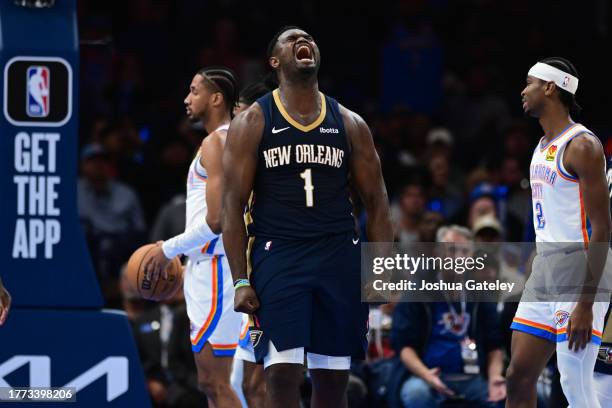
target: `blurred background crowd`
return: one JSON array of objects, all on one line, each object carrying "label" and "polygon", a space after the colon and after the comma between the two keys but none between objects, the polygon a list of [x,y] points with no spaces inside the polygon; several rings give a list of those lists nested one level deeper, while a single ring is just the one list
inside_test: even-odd
[{"label": "blurred background crowd", "polygon": [[[604,0],[581,3],[567,1],[423,0],[385,0],[374,2],[318,1],[299,2],[216,0],[132,0],[128,2],[85,0],[77,2],[81,50],[80,81],[80,149],[79,213],[107,306],[126,309],[134,323],[142,350],[151,392],[158,406],[170,406],[183,398],[200,398],[195,388],[195,371],[188,347],[188,327],[180,299],[173,306],[152,304],[138,300],[121,281],[121,268],[136,247],[173,236],[183,231],[185,182],[188,166],[205,132],[185,118],[183,102],[192,76],[201,66],[224,65],[234,70],[243,86],[262,78],[267,72],[265,49],[273,34],[283,25],[298,24],[313,35],[322,53],[319,89],[363,116],[371,128],[381,161],[392,207],[396,240],[403,242],[434,241],[439,226],[453,224],[465,226],[479,241],[533,241],[528,168],[533,149],[541,135],[537,122],[524,117],[519,100],[528,68],[543,57],[564,56],[576,65],[581,83],[577,98],[585,111],[578,119],[600,136],[608,155],[612,152],[612,123],[609,119],[610,94],[604,84],[608,68],[596,50],[610,50],[610,5]],[[364,403],[385,392],[371,376],[382,379],[389,365],[374,364],[359,369]],[[383,336],[374,348],[372,361],[395,354],[390,339],[393,310],[376,311]],[[183,359],[167,357],[167,349],[182,353]],[[179,326],[184,329],[178,337],[173,335]],[[148,344],[148,335],[154,335],[154,345]],[[185,366],[168,368],[179,361]],[[363,226],[366,214],[358,214]],[[508,328],[500,326],[502,337]]]}]

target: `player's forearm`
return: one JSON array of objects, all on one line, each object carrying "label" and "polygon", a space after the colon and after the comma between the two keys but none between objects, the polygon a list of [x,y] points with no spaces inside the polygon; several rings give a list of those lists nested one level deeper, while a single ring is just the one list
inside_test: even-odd
[{"label": "player's forearm", "polygon": [[[370,206],[370,208],[366,207],[368,218],[366,228],[369,242],[393,242],[393,231],[388,203],[379,198],[377,201]],[[386,201],[386,193],[384,197]]]},{"label": "player's forearm", "polygon": [[247,240],[246,228],[244,224],[242,212],[239,205],[226,203],[222,226],[222,230],[224,238],[224,246],[228,259],[233,280],[234,281],[247,278],[247,262],[246,258]]},{"label": "player's forearm", "polygon": [[612,233],[612,229],[608,223],[604,222],[600,222],[592,221],[591,235],[588,242],[599,242],[608,244],[610,241],[610,234]]},{"label": "player's forearm", "polygon": [[498,349],[497,350],[493,350],[488,353],[487,359],[488,367],[487,371],[488,375],[488,378],[494,378],[502,375],[504,364],[504,362],[502,350]]},{"label": "player's forearm", "polygon": [[166,257],[170,259],[178,255],[187,253],[202,246],[208,242],[218,237],[219,235],[212,231],[205,218],[203,219],[200,224],[166,241],[162,245],[162,249]]},{"label": "player's forearm", "polygon": [[587,270],[585,276],[582,295],[579,301],[587,306],[591,305],[594,301],[593,295],[597,293],[598,288],[603,274],[611,271],[605,271],[606,261],[609,249],[609,244],[610,230],[608,226],[599,224],[593,224],[592,232],[587,254]]}]

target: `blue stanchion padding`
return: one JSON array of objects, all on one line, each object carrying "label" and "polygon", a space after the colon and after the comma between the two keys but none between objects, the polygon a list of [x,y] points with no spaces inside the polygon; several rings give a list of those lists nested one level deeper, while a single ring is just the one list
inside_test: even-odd
[{"label": "blue stanchion padding", "polygon": [[0,82],[3,110],[0,118],[0,275],[13,297],[13,307],[52,307],[101,308],[102,299],[79,223],[76,202],[78,130],[78,90],[79,50],[75,0],[58,0],[52,8],[32,9],[15,5],[12,0],[0,1],[0,61],[3,77]]},{"label": "blue stanchion padding", "polygon": [[[0,387],[75,387],[77,402],[68,404],[75,407],[151,407],[138,355],[126,316],[119,312],[100,311],[103,302],[79,223],[76,201],[78,130],[78,92],[79,50],[75,0],[57,0],[52,8],[34,9],[17,6],[10,0],[0,0],[0,61],[3,77],[0,81],[0,94],[3,107],[0,116],[0,274],[13,299],[13,307],[6,323],[0,329]],[[36,407],[68,406],[65,403],[37,403]]]}]

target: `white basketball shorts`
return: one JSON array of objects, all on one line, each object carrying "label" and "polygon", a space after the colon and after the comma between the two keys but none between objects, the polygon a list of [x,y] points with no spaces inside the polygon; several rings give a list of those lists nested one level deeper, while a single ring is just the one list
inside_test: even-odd
[{"label": "white basketball shorts", "polygon": [[234,288],[227,258],[222,255],[215,255],[210,257],[205,257],[195,260],[190,259],[187,264],[184,280],[184,292],[188,316],[190,320],[190,335],[193,351],[199,354],[206,342],[210,343],[215,356],[234,356],[238,343],[241,328],[242,314],[234,311]]}]

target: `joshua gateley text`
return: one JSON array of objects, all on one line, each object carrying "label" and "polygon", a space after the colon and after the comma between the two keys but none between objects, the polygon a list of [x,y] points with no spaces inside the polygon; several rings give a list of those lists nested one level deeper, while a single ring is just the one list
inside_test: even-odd
[{"label": "joshua gateley text", "polygon": [[464,282],[446,282],[442,280],[434,281],[425,281],[415,282],[404,279],[396,282],[385,282],[382,280],[373,280],[373,288],[377,291],[461,291],[465,290],[470,291],[506,291],[511,293],[516,283],[503,282],[498,279],[492,281],[468,279]]}]

